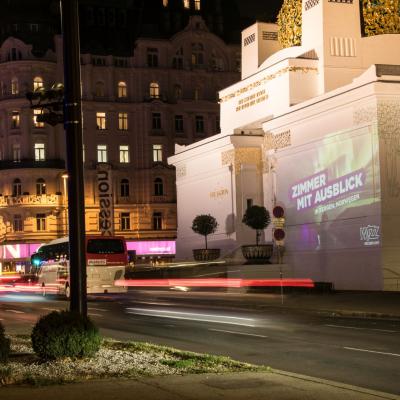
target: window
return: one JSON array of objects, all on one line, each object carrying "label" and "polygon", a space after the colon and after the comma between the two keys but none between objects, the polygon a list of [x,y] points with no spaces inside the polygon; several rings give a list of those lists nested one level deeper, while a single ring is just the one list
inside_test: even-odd
[{"label": "window", "polygon": [[150,67],[158,67],[158,49],[156,48],[147,48],[147,66]]},{"label": "window", "polygon": [[11,48],[9,52],[7,57],[7,61],[13,61],[20,60],[22,57],[21,51],[20,51],[15,48]]},{"label": "window", "polygon": [[163,180],[160,178],[156,178],[154,181],[154,195],[157,196],[162,196],[164,195]]},{"label": "window", "polygon": [[20,127],[20,115],[19,111],[12,111],[11,118],[11,127],[12,129],[16,129]]},{"label": "window", "polygon": [[39,25],[34,23],[31,23],[30,26],[30,31],[33,32],[37,33],[39,30]]},{"label": "window", "polygon": [[195,0],[195,2],[194,0],[195,10],[199,11],[201,8],[201,1],[199,0]]},{"label": "window", "polygon": [[200,88],[196,87],[194,90],[194,100],[196,100],[196,101],[200,99]]},{"label": "window", "polygon": [[195,43],[193,44],[192,45],[192,65],[195,66],[202,66],[204,63],[204,48],[202,44],[200,43]]},{"label": "window", "polygon": [[220,133],[221,131],[220,122],[220,118],[221,117],[217,116],[215,121],[215,125],[216,133]]},{"label": "window", "polygon": [[162,154],[163,150],[163,146],[160,144],[153,144],[153,162],[162,162],[163,156]]},{"label": "window", "polygon": [[46,229],[46,215],[44,214],[36,214],[36,230],[39,231],[45,231]]},{"label": "window", "polygon": [[175,100],[178,100],[182,98],[182,89],[180,85],[175,85],[174,90],[174,94]]},{"label": "window", "polygon": [[98,145],[97,148],[97,160],[99,163],[102,162],[106,163],[108,158],[107,156],[108,151],[107,150],[107,145]]},{"label": "window", "polygon": [[246,198],[246,203],[247,207],[246,210],[253,206],[253,199],[249,198],[247,200]]},{"label": "window", "polygon": [[130,188],[128,179],[122,179],[120,185],[120,197],[129,197]]},{"label": "window", "polygon": [[163,6],[166,7],[168,6],[168,0],[163,0]]},{"label": "window", "polygon": [[157,130],[161,129],[161,114],[159,113],[152,113],[152,128],[153,130]]},{"label": "window", "polygon": [[162,213],[160,212],[154,212],[152,218],[153,226],[153,230],[161,230],[162,228]]},{"label": "window", "polygon": [[33,81],[33,89],[34,91],[44,87],[43,79],[40,77],[35,77]]},{"label": "window", "polygon": [[46,193],[46,184],[44,179],[42,178],[38,178],[36,182],[36,193],[38,196],[47,194]]},{"label": "window", "polygon": [[156,82],[151,82],[150,85],[149,90],[150,98],[160,98],[160,88],[158,83]]},{"label": "window", "polygon": [[190,7],[190,0],[183,0],[183,2],[184,8],[189,9]]},{"label": "window", "polygon": [[204,133],[204,120],[203,116],[196,116],[195,119],[195,129],[196,133]]},{"label": "window", "polygon": [[96,115],[96,119],[97,129],[100,130],[106,130],[106,113],[104,112],[97,112]]},{"label": "window", "polygon": [[12,185],[12,196],[14,197],[23,195],[22,194],[22,186],[21,181],[19,178],[15,178]]},{"label": "window", "polygon": [[118,94],[117,92],[118,98],[123,98],[127,97],[127,86],[125,82],[122,81],[118,83]]},{"label": "window", "polygon": [[128,212],[124,212],[120,214],[121,222],[121,230],[130,230],[130,213]]},{"label": "window", "polygon": [[35,128],[44,128],[44,122],[40,121],[38,121],[38,116],[43,114],[43,110],[41,109],[34,109],[33,112],[33,121]]},{"label": "window", "polygon": [[17,78],[13,78],[11,82],[11,94],[13,95],[17,95],[19,92],[19,85],[18,80]]},{"label": "window", "polygon": [[183,69],[183,49],[182,47],[178,49],[173,59],[173,68],[178,69]]},{"label": "window", "polygon": [[95,96],[98,97],[104,97],[105,95],[105,86],[103,82],[97,82],[95,85]]},{"label": "window", "polygon": [[124,131],[128,130],[128,114],[124,112],[120,112],[122,113],[118,113],[118,130],[122,130]]},{"label": "window", "polygon": [[15,214],[13,218],[13,231],[15,232],[19,232],[23,231],[23,225],[22,216],[19,214]]},{"label": "window", "polygon": [[175,115],[175,132],[180,133],[182,133],[184,130],[184,125],[183,116],[181,115]]},{"label": "window", "polygon": [[120,163],[128,163],[130,162],[129,149],[129,145],[120,145],[119,148],[119,155]]},{"label": "window", "polygon": [[21,158],[21,148],[19,143],[14,143],[12,146],[12,153],[13,161],[16,162],[20,162]]},{"label": "window", "polygon": [[34,147],[34,151],[35,161],[45,161],[45,144],[43,143],[35,143]]}]

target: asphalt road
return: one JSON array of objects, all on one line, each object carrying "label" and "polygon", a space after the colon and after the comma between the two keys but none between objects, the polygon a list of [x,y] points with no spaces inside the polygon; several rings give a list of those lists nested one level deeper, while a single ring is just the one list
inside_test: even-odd
[{"label": "asphalt road", "polygon": [[[244,297],[238,301],[230,301],[229,294],[191,293],[169,293],[165,291],[131,290],[128,294],[116,297],[106,296],[92,298],[89,303],[89,315],[98,325],[104,334],[118,339],[143,340],[194,351],[225,355],[247,362],[268,365],[274,368],[304,374],[400,395],[400,322],[392,321],[326,317],[294,310],[264,307],[258,302]],[[69,304],[60,300],[44,298],[40,296],[5,295],[0,298],[0,318],[8,332],[29,333],[38,316],[49,312],[54,309],[66,309]]]}]

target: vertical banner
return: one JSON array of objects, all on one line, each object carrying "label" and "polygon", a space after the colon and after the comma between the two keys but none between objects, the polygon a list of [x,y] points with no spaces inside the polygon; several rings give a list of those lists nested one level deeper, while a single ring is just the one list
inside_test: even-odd
[{"label": "vertical banner", "polygon": [[102,236],[113,236],[114,234],[113,195],[112,194],[112,174],[111,165],[104,163],[99,163],[97,166],[97,188],[99,199],[99,229]]}]

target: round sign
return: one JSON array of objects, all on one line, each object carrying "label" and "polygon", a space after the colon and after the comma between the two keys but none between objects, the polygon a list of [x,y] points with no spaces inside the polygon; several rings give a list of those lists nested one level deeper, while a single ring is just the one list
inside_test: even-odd
[{"label": "round sign", "polygon": [[279,229],[275,229],[273,235],[275,240],[278,241],[282,241],[285,237],[285,231],[283,229],[277,228]]},{"label": "round sign", "polygon": [[279,206],[275,206],[273,209],[273,214],[275,218],[283,218],[284,214],[284,210],[283,207]]}]

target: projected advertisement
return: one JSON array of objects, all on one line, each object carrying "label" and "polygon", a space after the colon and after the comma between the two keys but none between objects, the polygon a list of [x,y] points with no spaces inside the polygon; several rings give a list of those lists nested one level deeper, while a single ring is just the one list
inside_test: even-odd
[{"label": "projected advertisement", "polygon": [[379,215],[380,195],[378,146],[376,135],[365,127],[355,131],[330,135],[301,149],[289,150],[278,159],[277,178],[277,199],[283,203],[286,209],[288,237],[288,244],[292,249],[310,251],[329,249],[360,248],[380,246],[380,219]]}]

